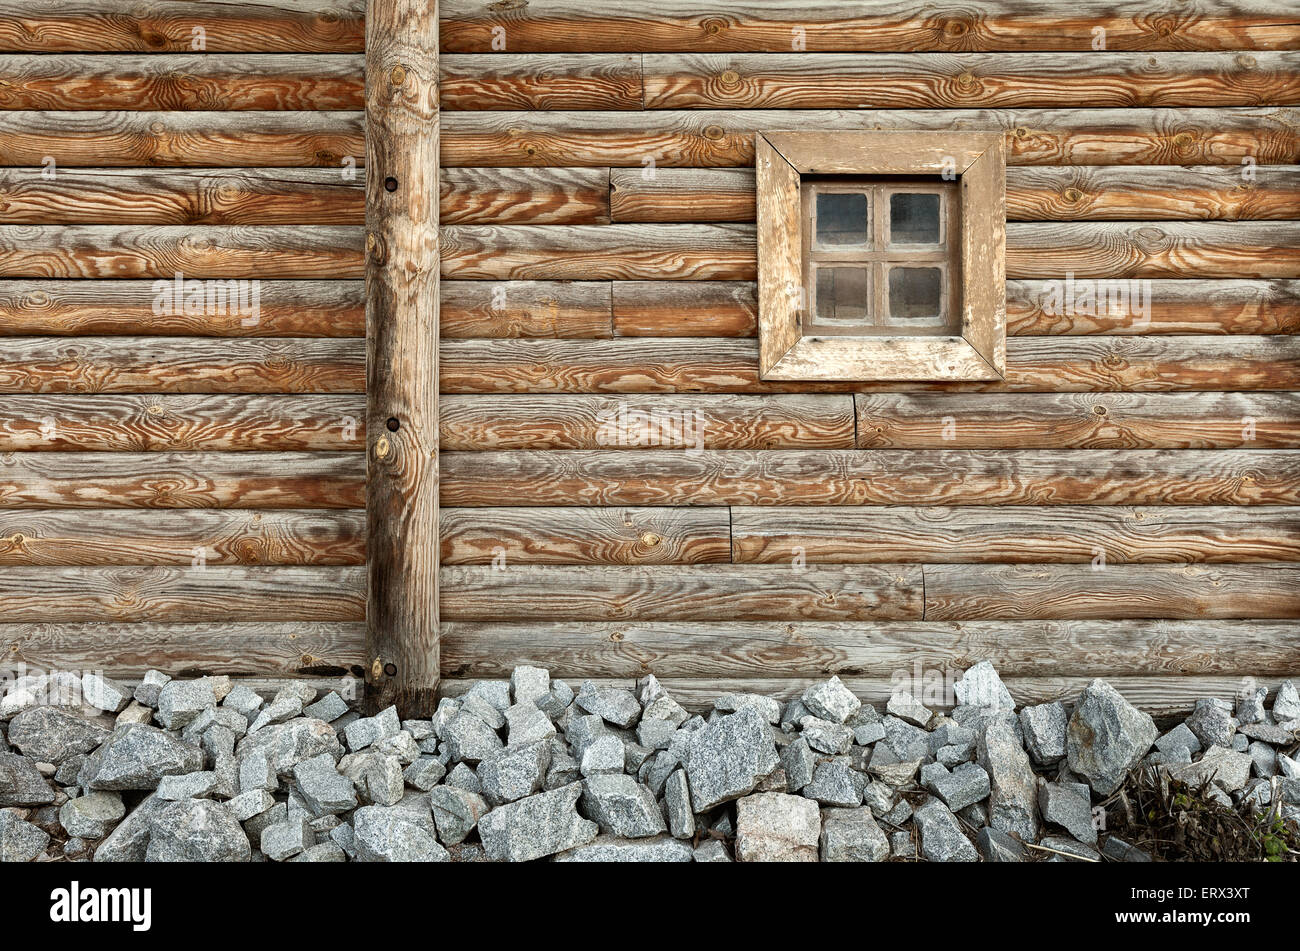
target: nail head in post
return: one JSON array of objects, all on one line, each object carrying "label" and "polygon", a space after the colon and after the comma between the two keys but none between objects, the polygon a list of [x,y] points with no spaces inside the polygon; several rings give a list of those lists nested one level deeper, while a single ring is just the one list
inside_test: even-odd
[{"label": "nail head in post", "polygon": [[392,663],[387,663],[384,668],[384,672],[387,676],[391,677],[396,675],[397,671],[396,665]]},{"label": "nail head in post", "polygon": [[398,187],[398,182],[396,178],[390,176],[385,178],[384,183],[384,188],[389,192],[395,192]]},{"label": "nail head in post", "polygon": [[386,422],[386,428],[391,432],[396,432],[400,427],[400,421],[395,417],[389,417]]}]

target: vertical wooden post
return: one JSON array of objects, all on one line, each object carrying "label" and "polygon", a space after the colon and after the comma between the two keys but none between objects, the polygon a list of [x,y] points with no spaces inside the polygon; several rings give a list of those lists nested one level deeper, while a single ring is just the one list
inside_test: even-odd
[{"label": "vertical wooden post", "polygon": [[366,707],[372,712],[395,703],[403,717],[424,717],[432,714],[439,672],[438,615],[438,309],[439,117],[437,0],[369,0],[366,22],[367,340],[367,446],[368,596],[366,638]]}]

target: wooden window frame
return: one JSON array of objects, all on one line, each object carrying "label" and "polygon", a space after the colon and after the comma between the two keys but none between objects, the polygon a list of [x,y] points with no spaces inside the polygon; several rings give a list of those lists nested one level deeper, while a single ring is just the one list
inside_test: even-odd
[{"label": "wooden window frame", "polygon": [[[772,132],[755,135],[758,237],[760,377],[765,380],[844,381],[998,381],[1005,375],[1005,150],[1002,133],[872,132],[820,133]],[[804,176],[940,176],[955,173],[960,184],[959,279],[953,283],[959,295],[960,335],[866,335],[804,333],[811,295],[805,283]]]}]

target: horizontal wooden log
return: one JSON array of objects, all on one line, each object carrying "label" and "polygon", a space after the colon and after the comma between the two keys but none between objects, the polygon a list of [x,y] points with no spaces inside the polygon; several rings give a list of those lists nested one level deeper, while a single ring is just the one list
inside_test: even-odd
[{"label": "horizontal wooden log", "polygon": [[656,281],[619,281],[612,284],[613,322],[615,333],[620,336],[753,337],[757,335],[757,294],[754,282]]},{"label": "horizontal wooden log", "polygon": [[1185,619],[1292,619],[1300,617],[1300,568],[1275,565],[1226,565],[1204,566],[1131,565],[1092,570],[1071,566],[1027,565],[931,565],[925,567],[926,620],[1009,619],[1117,619],[1140,618]]},{"label": "horizontal wooden log", "polygon": [[440,223],[444,225],[459,224],[607,224],[610,220],[610,187],[608,170],[583,168],[565,169],[533,169],[453,168],[440,171]]},{"label": "horizontal wooden log", "polygon": [[[220,621],[194,624],[109,622],[0,624],[0,634],[9,648],[4,660],[11,665],[23,664],[39,670],[99,670],[123,680],[137,679],[150,669],[165,670],[179,677],[225,675],[240,678],[240,683],[255,688],[249,676],[311,675],[340,678],[364,671],[364,625],[359,622],[321,621],[274,621],[240,622]],[[321,685],[322,689],[347,690],[341,681]]]},{"label": "horizontal wooden log", "polygon": [[440,510],[441,564],[548,565],[589,564],[688,564],[727,563],[731,558],[729,513],[725,507],[709,508],[666,507],[652,508],[482,508],[462,509],[445,507]]},{"label": "horizontal wooden log", "polygon": [[363,274],[363,232],[359,228],[339,226],[158,226],[154,227],[86,225],[0,226],[0,278],[169,278],[182,273],[186,279],[227,278],[360,278]]},{"label": "horizontal wooden log", "polygon": [[194,112],[98,111],[74,112],[13,111],[0,113],[0,165],[40,167],[134,167],[156,166],[231,167],[295,167],[316,166],[348,170],[364,163],[364,128],[362,112]]},{"label": "horizontal wooden log", "polygon": [[1283,449],[1300,447],[1300,393],[1042,394],[985,394],[857,394],[857,446],[863,449],[1233,449]]},{"label": "horizontal wooden log", "polygon": [[496,49],[496,29],[505,29],[510,48],[517,52],[644,51],[720,52],[743,51],[789,53],[799,41],[810,51],[1090,50],[1098,26],[1104,30],[1108,50],[1293,49],[1300,43],[1292,11],[1283,2],[1200,2],[1176,12],[1158,13],[1142,0],[1083,0],[1066,8],[1054,3],[982,0],[977,8],[942,11],[920,1],[903,4],[881,0],[809,4],[793,0],[766,0],[760,7],[747,0],[715,0],[704,7],[681,0],[630,3],[597,11],[583,0],[562,0],[541,6],[496,6],[476,0],[445,0],[441,15],[441,40],[445,51],[486,53]]},{"label": "horizontal wooden log", "polygon": [[678,339],[444,341],[440,349],[443,391],[449,393],[709,393],[983,391],[988,392],[1063,392],[1205,390],[1300,389],[1300,340],[1292,336],[1182,337],[1101,336],[1097,337],[1024,337],[1007,339],[1006,380],[995,383],[811,383],[759,380],[756,340]]},{"label": "horizontal wooden log", "polygon": [[[642,112],[499,112],[449,113],[443,116],[440,145],[442,166],[549,166],[644,167],[648,156],[659,167],[740,167],[752,165],[754,133],[809,128],[821,131],[885,130],[904,131],[1004,131],[1009,165],[1240,165],[1245,158],[1262,165],[1300,163],[1300,112],[1294,107],[1232,109],[1170,109],[864,110],[657,110]],[[0,123],[0,155],[7,139]]]},{"label": "horizontal wooden log", "polygon": [[1091,107],[1210,107],[1294,104],[1300,100],[1300,58],[1289,52],[1236,53],[1232,52],[1130,54],[1123,52],[1089,50],[1071,53],[936,53],[864,54],[789,52],[782,54],[645,54],[645,104],[648,109],[728,108],[744,109],[891,108],[1052,108],[1086,103]]},{"label": "horizontal wooden log", "polygon": [[62,169],[50,180],[37,169],[0,169],[0,224],[209,225],[362,224],[364,220],[364,169],[350,174],[346,169],[298,169],[291,171],[268,169]]},{"label": "horizontal wooden log", "polygon": [[440,298],[440,328],[443,339],[478,338],[554,337],[569,338],[608,338],[612,336],[611,296],[610,283],[601,281],[474,281],[444,280],[439,282]]},{"label": "horizontal wooden log", "polygon": [[447,620],[588,619],[657,619],[706,620],[821,619],[825,620],[920,619],[924,596],[920,567],[914,566],[809,567],[795,572],[785,567],[716,565],[671,565],[667,566],[532,566],[500,569],[494,566],[445,567],[441,572],[441,617]]},{"label": "horizontal wooden log", "polygon": [[348,339],[319,339],[271,338],[224,340],[212,338],[49,337],[7,338],[0,347],[0,393],[174,392],[179,393],[363,393],[365,389],[365,357],[363,341]]},{"label": "horizontal wooden log", "polygon": [[15,110],[352,110],[364,108],[363,55],[290,54],[248,55],[205,52],[184,54],[40,55],[0,55],[0,108]]},{"label": "horizontal wooden log", "polygon": [[440,228],[441,274],[444,278],[514,280],[616,279],[751,280],[755,278],[756,256],[754,230],[751,225],[609,225],[600,226],[456,225]]},{"label": "horizontal wooden log", "polygon": [[[863,622],[825,621],[549,621],[447,621],[442,628],[442,670],[450,676],[508,678],[515,664],[546,666],[555,678],[640,678],[652,672],[664,680],[701,679],[716,683],[732,678],[824,677],[836,673],[857,693],[851,678],[901,676],[910,688],[913,671],[940,673],[949,691],[962,672],[980,661],[991,660],[1005,679],[1058,676],[1063,669],[1079,679],[1115,676],[1240,676],[1277,677],[1294,675],[1300,631],[1293,623],[1254,620],[1202,621],[1193,620],[1075,621]],[[890,692],[862,699],[882,703]],[[726,688],[705,699],[709,706]],[[685,699],[671,686],[674,699]]]},{"label": "horizontal wooden log", "polygon": [[0,511],[0,566],[89,566],[178,565],[196,567],[223,565],[359,565],[365,562],[365,514],[362,509],[325,512],[305,510],[267,511],[237,510],[145,511],[111,510],[93,511],[51,510],[35,511]]},{"label": "horizontal wooden log", "polygon": [[1180,505],[1295,504],[1300,501],[1300,452],[1285,450],[1262,451],[1102,450],[1082,452],[1024,451],[796,450],[680,452],[572,451],[447,452],[442,459],[442,504],[451,506],[632,505],[1060,505]]},{"label": "horizontal wooden log", "polygon": [[846,394],[780,396],[651,396],[626,399],[582,396],[448,396],[441,401],[440,421],[443,450],[651,448],[697,451],[705,449],[853,448],[854,426],[852,399]]},{"label": "horizontal wooden log", "polygon": [[1219,507],[1155,506],[1136,509],[1099,506],[909,507],[833,507],[811,508],[738,507],[731,509],[733,560],[738,563],[927,563],[936,564],[991,562],[1095,564],[1183,562],[1223,563],[1300,561],[1300,510],[1283,506]]},{"label": "horizontal wooden log", "polygon": [[[1098,307],[1096,284],[1090,288],[1091,305],[1082,293],[1064,297],[1067,285],[1057,281],[1014,280],[1006,282],[1008,334],[1016,335],[1063,334],[1286,334],[1300,333],[1300,280],[1167,280],[1157,279],[1140,287],[1142,307],[1136,315],[1122,306],[1113,312],[1108,304],[1113,285],[1107,285],[1107,302]],[[1082,285],[1072,285],[1076,291],[1083,291]]]},{"label": "horizontal wooden log", "polygon": [[[249,307],[237,308],[220,307],[217,291],[230,288],[213,286],[213,306],[207,306],[208,284],[191,284],[182,290],[181,306],[176,306],[174,278],[161,284],[148,280],[57,280],[27,279],[0,281],[0,309],[6,317],[0,324],[0,336],[86,335],[265,337],[363,337],[365,333],[363,281],[282,281],[256,279],[258,311],[254,320]],[[245,305],[252,304],[252,285],[246,285]]]},{"label": "horizontal wooden log", "polygon": [[116,0],[3,0],[0,4],[0,50],[15,52],[181,52],[193,50],[198,29],[208,52],[360,52],[364,46],[364,0],[270,0],[225,0],[218,4],[198,4],[185,0],[147,0],[132,5],[128,16]]},{"label": "horizontal wooden log", "polygon": [[443,55],[439,57],[440,79],[439,88],[441,108],[446,111],[463,110],[616,110],[621,109],[640,110],[644,104],[641,59],[640,54],[532,56],[495,52],[490,55]]},{"label": "horizontal wooden log", "polygon": [[197,508],[354,509],[365,506],[365,460],[363,454],[352,452],[149,452],[145,453],[25,452],[0,455],[0,506],[7,508],[40,509],[63,507],[97,509],[110,507],[187,509]]},{"label": "horizontal wooden log", "polygon": [[209,622],[265,619],[279,621],[356,621],[364,618],[365,604],[364,567],[219,567],[191,568],[159,567],[41,567],[0,567],[0,613],[7,623],[39,622],[132,621]]},{"label": "horizontal wooden log", "polygon": [[31,451],[183,452],[202,451],[361,451],[364,447],[364,396],[360,395],[113,395],[0,396],[0,453]]},{"label": "horizontal wooden log", "polygon": [[[1121,166],[1016,167],[1008,169],[1005,181],[1008,220],[1284,220],[1300,218],[1300,170],[1293,166],[1250,166],[1239,167]],[[652,177],[644,170],[610,169],[610,207],[615,222],[747,222],[755,219],[755,189],[752,169],[655,169]],[[512,178],[523,170],[509,170]]]}]

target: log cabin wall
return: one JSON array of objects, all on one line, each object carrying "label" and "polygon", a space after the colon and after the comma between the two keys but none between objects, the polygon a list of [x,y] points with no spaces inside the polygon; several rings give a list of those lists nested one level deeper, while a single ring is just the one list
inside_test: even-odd
[{"label": "log cabin wall", "polygon": [[[896,673],[951,671],[991,658],[1021,701],[1071,695],[1097,675],[1152,711],[1300,673],[1300,395],[1300,24],[1281,0],[1081,0],[1068,6],[991,0],[963,5],[637,0],[618,6],[575,1],[442,2],[442,665],[447,691],[529,661],[566,678],[630,679],[652,671],[688,702],[733,689],[791,694],[831,670],[863,696],[883,700]],[[105,1],[0,3],[3,277],[0,618],[7,661],[136,673],[148,666],[264,677],[337,675],[361,664],[364,608],[363,176],[345,181],[346,158],[362,159],[362,8],[356,0],[203,4],[153,0],[122,17]],[[1001,129],[1007,138],[1008,376],[998,385],[760,383],[757,372],[752,135],[758,130]],[[153,312],[152,280],[260,279],[261,320]],[[1048,313],[1042,290],[1065,277],[1150,280],[1148,316]]]}]

